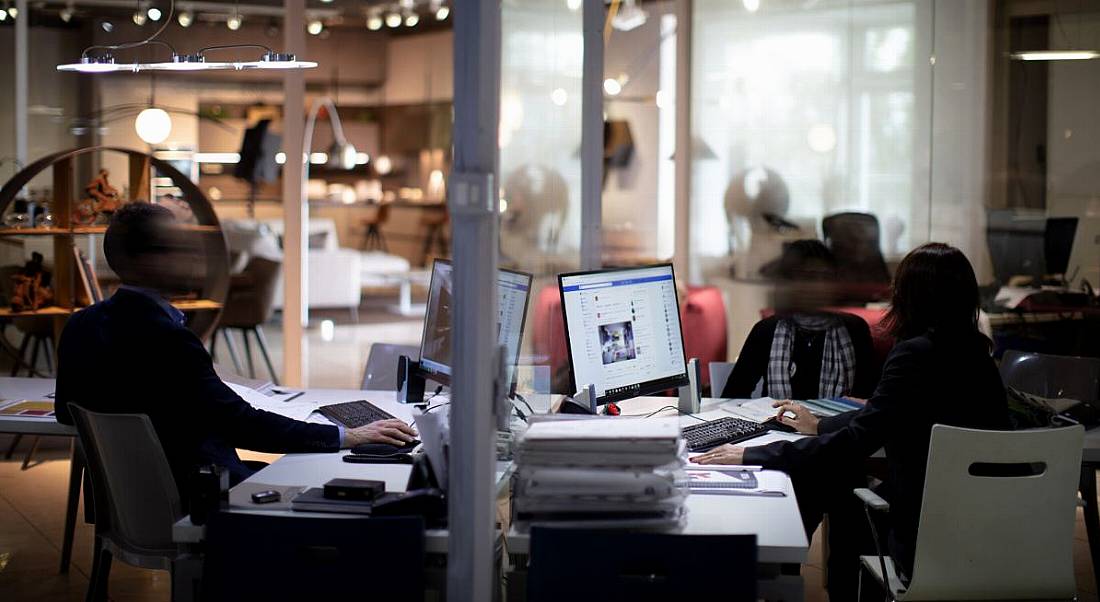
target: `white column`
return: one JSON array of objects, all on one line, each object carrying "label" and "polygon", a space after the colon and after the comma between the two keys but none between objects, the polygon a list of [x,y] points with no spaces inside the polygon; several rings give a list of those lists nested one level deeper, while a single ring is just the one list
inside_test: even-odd
[{"label": "white column", "polygon": [[[308,344],[304,339],[304,328],[308,319],[307,292],[308,288],[307,249],[308,206],[304,192],[303,172],[304,100],[305,93],[304,74],[298,70],[289,70],[285,72],[283,112],[283,150],[287,158],[283,170],[284,250],[283,269],[284,280],[283,327],[284,356],[283,369],[283,384],[290,386],[304,386]],[[284,51],[301,56],[305,53],[305,33],[304,26],[305,0],[284,0]]]},{"label": "white column", "polygon": [[602,264],[602,193],[604,140],[603,135],[604,26],[605,12],[603,0],[585,0],[583,8],[582,126],[581,152],[581,269],[598,269]]},{"label": "white column", "polygon": [[676,131],[675,166],[675,221],[674,266],[679,278],[693,283],[696,275],[690,257],[690,229],[692,145],[691,118],[691,56],[693,5],[692,0],[679,0],[677,5],[675,113]]},{"label": "white column", "polygon": [[26,0],[16,0],[15,4],[18,14],[15,23],[14,59],[15,67],[14,92],[15,144],[15,155],[21,166],[26,166],[28,162],[28,97],[29,93],[28,70],[28,54],[29,36],[28,32],[29,12]]},{"label": "white column", "polygon": [[480,602],[494,599],[495,493],[495,446],[494,383],[496,376],[496,273],[499,239],[497,178],[501,48],[501,0],[464,0],[454,11],[454,169],[447,190],[453,230],[454,281],[452,410],[450,414],[449,497],[449,529],[447,579],[447,598],[453,602]]}]

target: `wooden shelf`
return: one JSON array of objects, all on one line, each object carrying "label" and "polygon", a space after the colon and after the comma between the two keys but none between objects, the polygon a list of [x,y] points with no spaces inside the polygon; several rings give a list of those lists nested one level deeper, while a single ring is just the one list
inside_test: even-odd
[{"label": "wooden shelf", "polygon": [[61,235],[66,235],[72,233],[69,229],[63,228],[0,228],[0,236],[38,236]]},{"label": "wooden shelf", "polygon": [[[97,225],[93,226],[75,226],[71,229],[67,228],[0,228],[0,236],[52,236],[104,234],[108,227],[104,225]],[[178,228],[187,231],[216,233],[221,231],[219,226],[194,224],[180,224]]]},{"label": "wooden shelf", "polygon": [[[73,309],[56,306],[47,306],[35,311],[13,312],[10,307],[0,307],[0,318],[17,317],[62,316],[66,316],[81,310],[83,307]],[[211,300],[200,299],[196,300],[180,300],[171,302],[173,306],[184,312],[205,311],[217,310],[222,308],[222,304]]]}]

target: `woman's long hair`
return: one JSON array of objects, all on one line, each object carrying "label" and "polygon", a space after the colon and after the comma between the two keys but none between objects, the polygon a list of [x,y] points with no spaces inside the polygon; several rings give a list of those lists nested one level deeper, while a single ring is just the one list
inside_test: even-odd
[{"label": "woman's long hair", "polygon": [[929,243],[912,250],[899,264],[894,280],[891,307],[882,323],[896,339],[905,339],[931,332],[949,334],[977,333],[980,296],[975,273],[969,261],[959,249],[943,243]]}]

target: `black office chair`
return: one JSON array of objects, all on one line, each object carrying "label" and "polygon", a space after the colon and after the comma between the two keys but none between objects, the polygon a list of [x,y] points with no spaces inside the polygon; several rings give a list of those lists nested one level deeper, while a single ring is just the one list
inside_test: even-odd
[{"label": "black office chair", "polygon": [[720,536],[637,532],[622,530],[596,530],[544,527],[533,527],[531,533],[530,564],[528,576],[527,598],[529,602],[573,600],[674,600],[707,599],[730,601],[756,601],[757,549],[755,535]]},{"label": "black office chair", "polygon": [[877,218],[871,214],[852,212],[844,212],[825,217],[822,222],[822,228],[825,241],[836,259],[839,279],[851,282],[863,282],[890,283],[890,274],[880,248],[880,227]]},{"label": "black office chair", "polygon": [[202,587],[204,600],[424,600],[424,521],[419,517],[369,518],[321,518],[220,512],[213,515],[207,525]]}]

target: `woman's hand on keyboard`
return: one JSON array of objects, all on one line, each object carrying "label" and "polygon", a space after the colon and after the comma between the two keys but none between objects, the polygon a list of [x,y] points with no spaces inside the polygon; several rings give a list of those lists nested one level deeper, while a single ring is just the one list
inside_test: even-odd
[{"label": "woman's hand on keyboard", "polygon": [[411,426],[398,419],[389,419],[374,422],[358,428],[348,430],[345,435],[345,447],[349,448],[368,443],[383,443],[398,446],[402,446],[409,442],[414,440],[417,433]]},{"label": "woman's hand on keyboard", "polygon": [[[813,435],[818,434],[818,428],[819,418],[815,416],[804,406],[789,400],[783,400],[774,402],[772,406],[778,408],[778,413],[775,419],[780,423],[792,427],[799,433]],[[792,413],[794,417],[787,416]]]},{"label": "woman's hand on keyboard", "polygon": [[701,454],[690,459],[691,463],[702,464],[738,465],[743,464],[744,448],[735,446],[731,444],[724,444]]}]

